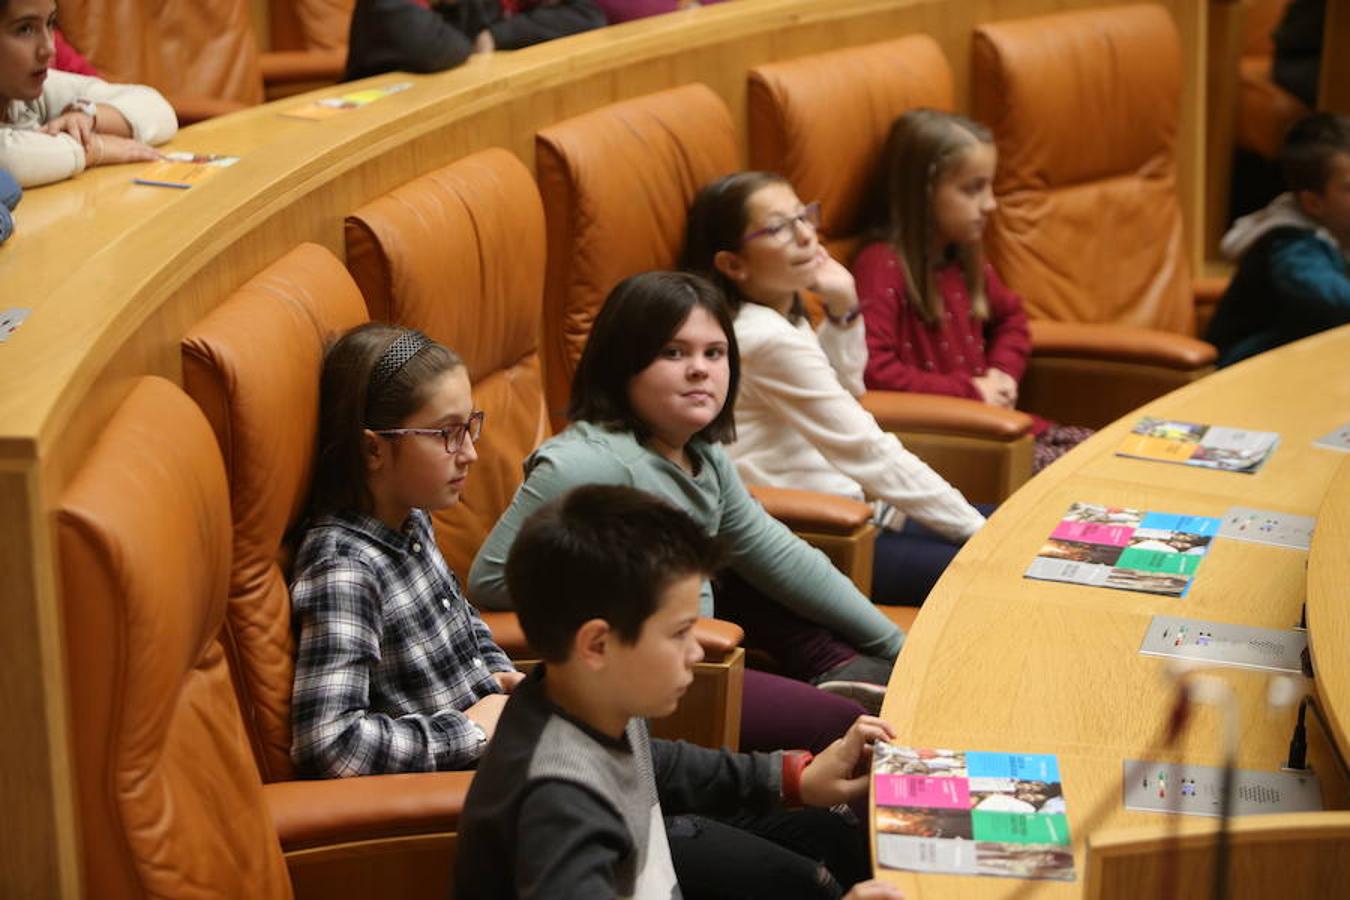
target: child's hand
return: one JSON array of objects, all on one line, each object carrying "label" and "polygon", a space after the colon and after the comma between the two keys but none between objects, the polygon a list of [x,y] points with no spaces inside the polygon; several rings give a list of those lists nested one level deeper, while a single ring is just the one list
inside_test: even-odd
[{"label": "child's hand", "polygon": [[463,713],[482,729],[489,740],[492,738],[499,718],[508,698],[508,694],[490,694],[468,708]]},{"label": "child's hand", "polygon": [[161,154],[151,146],[133,139],[104,134],[94,134],[91,139],[91,144],[86,147],[86,166],[90,167],[104,165],[156,160],[161,158]]},{"label": "child's hand", "polygon": [[472,52],[474,54],[490,54],[496,49],[495,40],[492,34],[489,30],[485,29],[478,33],[474,41]]},{"label": "child's hand", "polygon": [[1011,409],[1015,400],[1015,393],[1011,397],[1003,386],[999,376],[1008,377],[1003,373],[990,369],[983,375],[975,376],[970,379],[972,384],[979,393],[983,402],[990,405]]},{"label": "child's hand", "polygon": [[859,717],[844,736],[834,742],[813,759],[801,774],[800,796],[805,805],[826,807],[848,801],[866,791],[869,775],[866,764],[870,760],[873,744],[877,739],[894,739],[893,728],[882,719],[866,715]]},{"label": "child's hand", "polygon": [[64,133],[69,135],[81,144],[87,150],[90,146],[94,133],[94,119],[86,113],[78,111],[68,111],[50,120],[39,128],[40,132],[53,136]]},{"label": "child's hand", "polygon": [[844,896],[843,900],[904,900],[904,895],[897,886],[878,880],[871,880],[858,883]]},{"label": "child's hand", "polygon": [[1008,400],[1009,409],[1015,407],[1018,396],[1019,387],[1017,381],[1010,374],[995,368],[990,368],[987,373],[994,378],[1002,393]]},{"label": "child's hand", "polygon": [[493,673],[493,677],[497,682],[502,691],[507,694],[511,693],[514,689],[525,677],[524,673],[516,671]]},{"label": "child's hand", "polygon": [[820,246],[817,253],[818,262],[814,281],[809,285],[809,289],[820,295],[826,305],[829,315],[840,318],[849,313],[858,305],[858,301],[854,277],[845,266],[831,257],[824,247]]}]

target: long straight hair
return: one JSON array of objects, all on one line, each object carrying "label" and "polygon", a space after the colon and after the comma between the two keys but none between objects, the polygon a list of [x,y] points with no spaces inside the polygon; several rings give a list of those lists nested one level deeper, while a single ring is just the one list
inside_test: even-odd
[{"label": "long straight hair", "polygon": [[908,111],[896,119],[889,132],[871,192],[871,207],[865,212],[865,240],[886,242],[902,260],[907,293],[921,320],[930,327],[937,327],[946,312],[936,279],[937,270],[951,252],[959,262],[976,319],[988,319],[989,310],[983,274],[984,255],[981,241],[955,245],[946,251],[934,251],[937,236],[933,200],[938,183],[976,145],[993,143],[992,134],[983,126],[965,117],[932,109],[921,108]]},{"label": "long straight hair", "polygon": [[442,373],[462,367],[462,361],[453,351],[431,340],[417,350],[400,369],[372,389],[372,375],[381,358],[395,340],[412,329],[372,321],[353,328],[336,340],[325,353],[320,383],[320,405],[315,466],[309,505],[309,517],[350,509],[370,513],[375,506],[369,490],[362,441],[364,429],[376,430],[399,427],[425,403],[431,383]]}]

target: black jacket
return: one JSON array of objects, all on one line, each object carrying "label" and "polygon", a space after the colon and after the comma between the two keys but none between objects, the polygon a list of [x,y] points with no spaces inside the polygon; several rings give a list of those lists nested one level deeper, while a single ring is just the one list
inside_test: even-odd
[{"label": "black jacket", "polygon": [[499,0],[460,0],[428,9],[408,0],[356,0],[350,29],[346,76],[347,81],[396,70],[427,74],[459,66],[470,55],[475,37],[484,29],[489,30],[498,49],[510,50],[606,25],[605,17],[592,0],[548,0],[510,17],[504,17]]}]

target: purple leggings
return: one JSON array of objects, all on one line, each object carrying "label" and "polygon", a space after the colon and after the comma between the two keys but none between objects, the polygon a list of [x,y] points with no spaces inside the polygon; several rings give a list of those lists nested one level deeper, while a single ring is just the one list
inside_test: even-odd
[{"label": "purple leggings", "polygon": [[741,750],[807,749],[816,754],[842,735],[864,710],[857,703],[819,690],[806,682],[858,656],[858,651],[821,626],[804,619],[759,592],[733,572],[725,572],[714,584],[717,617],[739,624],[745,631],[745,647],[769,653],[787,677],[747,669],[745,673],[741,726]]}]

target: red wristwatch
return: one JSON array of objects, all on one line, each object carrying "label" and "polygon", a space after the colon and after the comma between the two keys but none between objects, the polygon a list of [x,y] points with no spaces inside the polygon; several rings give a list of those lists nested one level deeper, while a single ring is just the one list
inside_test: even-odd
[{"label": "red wristwatch", "polygon": [[801,781],[803,772],[812,761],[814,757],[810,751],[799,750],[785,750],[782,754],[782,771],[781,780],[783,801],[785,806],[791,808],[804,806],[801,794]]}]

